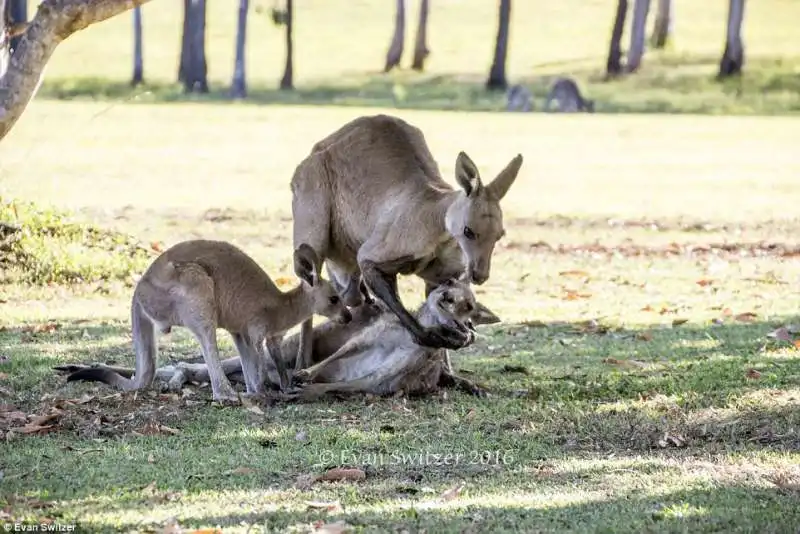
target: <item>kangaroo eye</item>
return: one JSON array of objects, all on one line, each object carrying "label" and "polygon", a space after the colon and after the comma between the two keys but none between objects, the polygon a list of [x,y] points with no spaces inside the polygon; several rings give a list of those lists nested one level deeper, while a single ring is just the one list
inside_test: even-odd
[{"label": "kangaroo eye", "polygon": [[472,229],[467,226],[465,226],[463,232],[464,236],[468,239],[470,240],[474,240],[476,238],[476,234],[474,233]]},{"label": "kangaroo eye", "polygon": [[340,299],[338,296],[334,295],[334,296],[329,297],[329,300],[330,304],[335,305],[339,303]]}]

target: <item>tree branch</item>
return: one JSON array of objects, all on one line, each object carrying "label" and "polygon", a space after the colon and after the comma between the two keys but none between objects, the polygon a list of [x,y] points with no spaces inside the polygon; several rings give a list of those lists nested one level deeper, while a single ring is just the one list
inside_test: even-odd
[{"label": "tree branch", "polygon": [[58,45],[71,35],[93,24],[99,23],[151,0],[45,0],[39,5],[36,15],[29,24],[11,58],[10,63],[5,73],[0,72],[0,141],[4,138],[13,127],[22,114],[39,87],[45,66]]}]

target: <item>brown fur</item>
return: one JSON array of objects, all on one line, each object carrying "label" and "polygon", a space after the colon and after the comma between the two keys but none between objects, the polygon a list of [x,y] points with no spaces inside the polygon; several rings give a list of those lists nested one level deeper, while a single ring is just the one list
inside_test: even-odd
[{"label": "brown fur", "polygon": [[134,379],[105,374],[102,380],[96,370],[70,376],[72,380],[101,380],[126,390],[139,389],[151,385],[155,376],[157,355],[156,332],[169,333],[173,326],[184,326],[192,332],[200,344],[208,371],[214,399],[232,401],[238,399],[220,363],[216,335],[216,328],[227,330],[232,336],[241,360],[248,393],[262,393],[265,379],[265,348],[278,370],[280,386],[285,391],[291,382],[281,352],[280,343],[286,331],[317,313],[342,322],[350,322],[351,315],[330,283],[320,278],[317,268],[319,261],[312,249],[302,243],[294,252],[295,271],[302,283],[288,292],[282,292],[260,266],[240,249],[226,242],[202,240],[180,242],[163,253],[152,263],[136,286],[132,302],[132,323],[136,362]]},{"label": "brown fur", "polygon": [[578,112],[582,111],[592,113],[594,112],[594,100],[584,99],[576,82],[570,78],[559,78],[554,82],[546,99],[544,108],[547,112],[551,111],[550,105],[555,100],[558,104],[558,111],[563,112]]},{"label": "brown fur", "polygon": [[[505,233],[500,202],[514,181],[522,163],[522,155],[516,156],[490,184],[484,186],[476,166],[463,151],[456,157],[456,178],[462,190],[457,190],[444,180],[420,130],[396,117],[377,115],[355,119],[316,144],[309,155],[298,165],[291,182],[293,197],[294,243],[308,243],[322,260],[333,266],[342,278],[362,276],[368,289],[393,312],[418,343],[433,348],[461,348],[468,342],[468,335],[444,325],[424,329],[402,304],[397,293],[397,275],[416,274],[426,281],[427,291],[446,280],[463,276],[475,284],[481,284],[489,278],[491,257],[496,243]],[[297,366],[307,368],[307,360]]]},{"label": "brown fur", "polygon": [[[303,398],[310,399],[327,392],[356,392],[378,394],[392,394],[402,390],[409,394],[421,394],[433,391],[440,386],[456,386],[474,393],[480,393],[480,388],[458,376],[444,376],[447,370],[441,349],[421,349],[431,356],[421,365],[407,365],[403,368],[398,357],[402,355],[403,349],[400,345],[382,343],[384,329],[372,329],[373,339],[367,344],[362,344],[358,351],[351,351],[346,359],[359,378],[339,388],[326,383],[320,391],[305,385]],[[315,364],[323,362],[362,333],[369,331],[379,320],[390,325],[389,336],[394,337],[408,335],[392,313],[375,303],[360,306],[352,310],[352,321],[345,324],[328,321],[314,328],[311,358]],[[159,382],[167,384],[170,390],[177,391],[187,382],[209,382],[208,366],[203,363],[182,362],[157,369],[155,375]],[[497,323],[501,320],[486,307],[476,302],[476,307],[469,315],[469,320],[476,325]],[[294,365],[293,357],[297,354],[301,337],[299,333],[285,339],[280,348],[288,368]],[[244,382],[240,358],[233,357],[221,361],[222,368],[231,381]],[[81,365],[56,366],[57,370],[74,373],[67,380],[82,380],[74,377],[75,372],[98,367]],[[344,376],[331,370],[320,375],[321,380],[341,382]],[[133,376],[134,369],[102,366],[106,369],[127,377]],[[373,373],[365,380],[363,376],[378,359],[384,372]],[[273,365],[268,361],[268,376],[272,384],[276,383],[277,375]],[[379,343],[386,347],[377,360],[371,354]],[[401,378],[387,387],[386,377],[394,369],[393,375]],[[103,375],[98,380],[105,381]]]}]

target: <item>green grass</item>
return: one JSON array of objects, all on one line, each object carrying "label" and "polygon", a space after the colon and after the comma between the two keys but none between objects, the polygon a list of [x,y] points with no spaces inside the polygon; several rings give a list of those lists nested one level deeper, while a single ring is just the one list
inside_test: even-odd
[{"label": "green grass", "polygon": [[[795,37],[800,5],[791,0],[763,0],[748,7],[743,33],[746,47],[745,76],[719,84],[714,80],[724,43],[727,1],[699,3],[688,0],[674,0],[675,34],[667,50],[647,50],[641,72],[618,81],[602,81],[616,0],[551,0],[544,2],[519,2],[513,6],[508,72],[509,82],[529,85],[540,106],[553,76],[573,75],[597,103],[598,113],[792,114],[800,112],[800,45]],[[255,2],[248,24],[247,70],[251,103],[395,107],[403,109],[502,110],[505,95],[486,92],[483,87],[492,57],[497,20],[496,2],[469,0],[431,3],[429,35],[430,54],[424,74],[408,69],[415,33],[417,2],[410,2],[403,70],[386,74],[381,73],[392,30],[393,7],[384,1],[309,0],[296,5],[295,92],[278,91],[284,58],[283,27],[274,27],[267,15],[269,2]],[[60,45],[49,65],[38,98],[119,100],[151,102],[170,102],[186,100],[176,82],[182,12],[182,3],[156,0],[143,7],[145,87],[129,88],[132,65],[132,19],[128,13],[84,30]],[[232,74],[237,6],[228,2],[208,2],[207,49],[211,95],[189,99],[218,102],[226,100]]]},{"label": "green grass", "polygon": [[[79,523],[84,532],[157,529],[173,517],[186,528],[224,526],[226,532],[246,532],[249,525],[267,531],[309,531],[315,522],[344,521],[358,531],[796,532],[798,527],[800,364],[796,347],[766,336],[780,326],[799,322],[794,289],[800,274],[793,250],[800,227],[792,209],[798,202],[797,122],[792,118],[718,117],[552,117],[401,111],[399,115],[422,127],[446,178],[451,180],[456,151],[467,150],[487,179],[519,151],[526,157],[518,181],[504,205],[508,236],[496,251],[491,281],[477,289],[480,299],[503,318],[503,324],[484,328],[476,345],[453,355],[456,369],[494,391],[487,400],[452,392],[426,399],[349,399],[266,407],[263,414],[211,405],[208,387],[192,388],[187,396],[115,394],[103,386],[65,383],[50,367],[63,362],[113,361],[130,364],[129,285],[116,283],[6,284],[0,285],[0,401],[29,414],[48,414],[55,405],[63,411],[52,433],[27,436],[8,430],[23,423],[0,423],[6,439],[0,443],[0,508],[17,520]],[[35,200],[38,210],[73,209],[72,222],[166,246],[190,237],[226,238],[245,248],[275,277],[290,276],[291,219],[288,179],[313,142],[366,109],[36,102],[0,147],[3,198]],[[196,357],[199,349],[186,330],[161,338],[162,362]],[[302,485],[302,477],[341,465],[364,468],[366,480]],[[85,268],[124,272],[140,264],[119,251],[97,256],[86,251]],[[404,277],[400,286],[409,305],[422,299],[419,281]],[[309,501],[339,502],[329,510],[309,507]],[[463,483],[462,491],[449,501],[440,496]],[[480,451],[490,451],[493,463],[476,462]],[[228,336],[221,336],[222,351],[234,352]],[[460,460],[436,465],[436,454]],[[151,434],[158,424],[179,431]],[[751,323],[735,317],[754,312]]]}]

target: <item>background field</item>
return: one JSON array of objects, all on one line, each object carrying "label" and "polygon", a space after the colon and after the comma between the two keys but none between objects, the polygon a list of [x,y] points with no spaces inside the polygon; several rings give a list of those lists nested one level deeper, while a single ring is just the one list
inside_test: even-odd
[{"label": "background field", "polygon": [[[125,88],[130,68],[130,17],[125,15],[71,37],[56,53],[39,96],[0,147],[0,220],[21,220],[32,232],[25,243],[36,270],[4,269],[0,286],[0,520],[79,522],[83,531],[153,531],[176,519],[183,527],[303,532],[340,521],[366,532],[797,532],[800,527],[800,381],[798,296],[800,123],[796,117],[611,114],[576,116],[496,113],[503,97],[486,96],[480,86],[489,64],[496,15],[493,3],[432,1],[430,72],[377,75],[388,41],[392,13],[379,2],[298,1],[297,87],[313,106],[288,104],[301,96],[273,91],[282,70],[281,32],[251,13],[249,63],[255,105],[230,104],[223,100],[232,64],[235,6],[210,2],[209,63],[216,94],[187,103],[172,84],[177,66],[180,1],[157,0],[145,7],[145,76],[153,83],[151,95]],[[106,387],[66,384],[49,369],[60,362],[132,361],[128,314],[132,284],[156,250],[192,236],[230,240],[252,254],[275,278],[292,276],[289,178],[313,142],[354,117],[379,112],[393,113],[422,128],[445,178],[452,181],[456,153],[467,150],[488,180],[519,152],[526,161],[504,206],[507,236],[496,252],[491,279],[476,292],[504,323],[483,329],[477,344],[452,356],[459,373],[486,384],[494,394],[483,400],[450,391],[425,400],[363,398],[264,408],[264,413],[214,406],[207,387],[191,387],[187,396],[115,394]],[[800,45],[793,22],[800,14],[796,2],[772,0],[749,4],[744,33],[749,54],[745,77],[726,88],[711,82],[723,38],[725,3],[676,2],[676,40],[671,51],[647,55],[641,74],[610,85],[591,80],[603,67],[613,2],[581,2],[580,17],[570,18],[578,1],[515,3],[509,69],[512,80],[575,72],[608,110],[683,111],[787,115],[797,110]],[[161,338],[162,361],[193,358],[199,350],[186,331]],[[366,480],[308,484],[305,477],[338,466],[361,467]],[[402,279],[403,300],[416,305],[423,293],[419,280]],[[50,413],[53,428],[25,434],[19,429]],[[428,454],[461,454],[458,464],[440,465]],[[391,88],[399,80],[408,97],[394,109]],[[474,460],[485,450],[494,456],[487,464]],[[220,336],[223,353],[234,351],[227,337]],[[57,211],[86,227],[64,224]],[[140,250],[112,231],[131,235]]]}]

